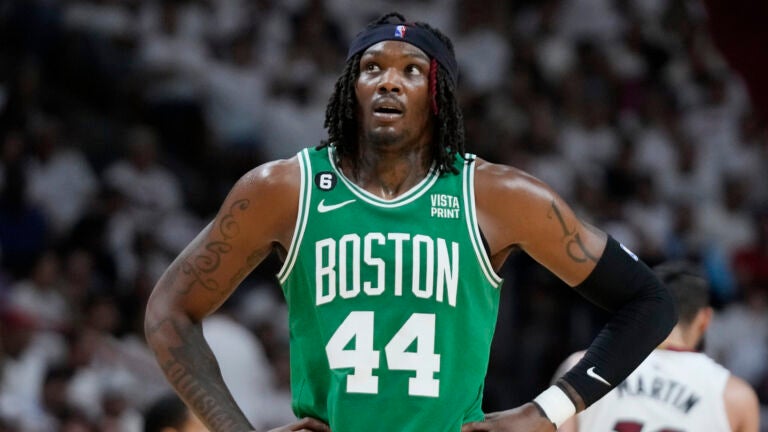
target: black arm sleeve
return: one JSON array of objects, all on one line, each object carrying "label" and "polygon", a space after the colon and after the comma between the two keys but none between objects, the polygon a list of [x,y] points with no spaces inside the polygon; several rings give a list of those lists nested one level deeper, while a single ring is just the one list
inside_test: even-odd
[{"label": "black arm sleeve", "polygon": [[581,360],[562,377],[582,398],[588,407],[624,380],[666,337],[677,322],[677,313],[673,297],[647,265],[609,236],[606,248],[596,266],[584,282],[575,288],[579,293],[594,304],[614,314],[592,343]]}]

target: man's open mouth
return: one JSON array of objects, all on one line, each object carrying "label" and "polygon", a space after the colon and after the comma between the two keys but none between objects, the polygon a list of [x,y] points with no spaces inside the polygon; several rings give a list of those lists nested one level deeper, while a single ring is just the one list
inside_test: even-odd
[{"label": "man's open mouth", "polygon": [[373,111],[378,114],[395,114],[399,115],[403,113],[402,112],[401,110],[395,107],[385,106],[374,109],[376,110]]},{"label": "man's open mouth", "polygon": [[373,116],[381,120],[392,120],[400,118],[404,112],[404,106],[397,98],[390,96],[387,96],[376,99],[373,103]]}]

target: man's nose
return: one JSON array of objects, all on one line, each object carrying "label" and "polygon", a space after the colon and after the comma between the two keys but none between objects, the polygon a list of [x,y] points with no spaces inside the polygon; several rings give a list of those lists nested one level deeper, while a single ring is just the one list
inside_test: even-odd
[{"label": "man's nose", "polygon": [[381,79],[379,85],[379,92],[382,93],[390,93],[388,92],[399,93],[401,90],[401,75],[396,69],[392,68],[388,68],[381,75]]}]

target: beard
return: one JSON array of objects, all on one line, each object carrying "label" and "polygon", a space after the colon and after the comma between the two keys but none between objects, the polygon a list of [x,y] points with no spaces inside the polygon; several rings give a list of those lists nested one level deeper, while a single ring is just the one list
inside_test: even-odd
[{"label": "beard", "polygon": [[377,147],[384,147],[396,144],[403,141],[403,140],[407,135],[406,131],[402,130],[394,130],[388,126],[383,128],[375,129],[369,129],[365,135],[366,141]]}]

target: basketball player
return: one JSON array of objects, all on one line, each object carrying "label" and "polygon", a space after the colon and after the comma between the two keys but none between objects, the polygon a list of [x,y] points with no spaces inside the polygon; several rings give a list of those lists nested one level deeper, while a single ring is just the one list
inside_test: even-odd
[{"label": "basketball player", "polygon": [[[606,234],[581,222],[551,188],[517,169],[488,162],[465,152],[463,123],[456,95],[458,69],[450,39],[425,23],[408,23],[398,14],[388,14],[364,29],[351,43],[343,73],[336,84],[325,114],[329,139],[287,160],[275,161],[253,169],[234,185],[214,220],[181,253],[157,283],[149,301],[145,323],[147,340],[171,384],[212,431],[243,431],[251,429],[224,384],[216,362],[200,331],[200,321],[224,302],[246,275],[274,250],[285,262],[277,277],[289,307],[293,412],[337,431],[551,431],[571,415],[596,401],[622,380],[666,337],[677,319],[672,297],[644,263]],[[498,308],[501,279],[496,273],[512,250],[519,247],[585,296],[615,313],[586,355],[560,381],[523,406],[487,416],[481,410],[483,385]]]},{"label": "basketball player", "polygon": [[[707,283],[690,264],[678,262],[659,265],[654,270],[676,297],[680,320],[667,339],[620,385],[588,409],[567,421],[559,430],[565,432],[587,431],[646,432],[664,431],[757,432],[759,428],[759,406],[755,392],[745,381],[732,375],[724,368],[705,355],[696,351],[710,322],[713,312],[709,304],[709,288]],[[577,353],[564,363],[563,370],[579,359],[583,353]]]}]

